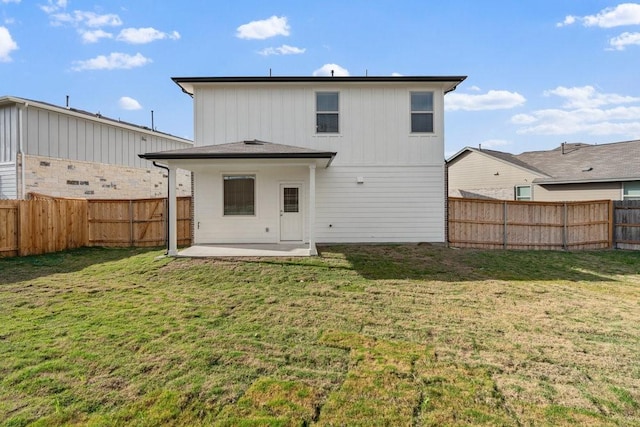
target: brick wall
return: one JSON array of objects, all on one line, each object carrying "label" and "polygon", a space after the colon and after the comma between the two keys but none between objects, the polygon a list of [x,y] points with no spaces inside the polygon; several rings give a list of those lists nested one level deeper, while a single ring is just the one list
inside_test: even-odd
[{"label": "brick wall", "polygon": [[[167,197],[167,171],[159,168],[143,169],[99,163],[27,155],[25,179],[26,185],[26,193],[35,192],[57,197],[102,198],[122,199]],[[177,193],[178,197],[191,195],[191,172],[178,169],[177,180],[178,189]]]}]

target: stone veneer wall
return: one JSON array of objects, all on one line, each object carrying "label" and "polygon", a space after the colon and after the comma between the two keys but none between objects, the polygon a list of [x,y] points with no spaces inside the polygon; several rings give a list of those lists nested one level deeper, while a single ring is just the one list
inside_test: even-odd
[{"label": "stone veneer wall", "polygon": [[[103,199],[129,199],[167,197],[167,171],[161,168],[143,169],[100,163],[26,155],[26,170],[25,177],[27,193],[34,192],[56,197],[65,197]],[[192,183],[190,171],[178,170],[177,177],[177,197],[190,196]],[[22,175],[19,171],[18,175],[20,180]],[[22,186],[19,182],[19,191]]]}]

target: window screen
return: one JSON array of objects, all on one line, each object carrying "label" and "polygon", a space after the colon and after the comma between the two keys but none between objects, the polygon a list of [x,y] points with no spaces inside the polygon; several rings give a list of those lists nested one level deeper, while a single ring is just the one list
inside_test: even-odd
[{"label": "window screen", "polygon": [[411,133],[433,133],[434,128],[433,123],[433,92],[411,92]]},{"label": "window screen", "polygon": [[251,175],[224,175],[224,215],[255,215],[255,176]]},{"label": "window screen", "polygon": [[316,129],[317,133],[339,133],[339,92],[316,92]]}]

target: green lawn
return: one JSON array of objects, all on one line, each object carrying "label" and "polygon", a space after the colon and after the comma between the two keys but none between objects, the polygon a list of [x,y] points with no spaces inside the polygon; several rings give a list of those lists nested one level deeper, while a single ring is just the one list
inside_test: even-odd
[{"label": "green lawn", "polygon": [[33,257],[0,259],[0,424],[9,426],[36,425],[141,425],[299,426],[444,425],[640,425],[640,252],[533,252],[454,250],[435,246],[335,246],[321,248],[321,257],[299,259],[168,259],[158,250],[116,249],[87,249]]}]

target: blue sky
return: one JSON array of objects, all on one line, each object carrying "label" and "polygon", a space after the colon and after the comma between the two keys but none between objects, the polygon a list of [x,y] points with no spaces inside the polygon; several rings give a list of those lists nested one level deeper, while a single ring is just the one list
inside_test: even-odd
[{"label": "blue sky", "polygon": [[150,127],[152,109],[157,130],[192,139],[193,135],[192,102],[169,78],[176,76],[256,76],[321,75],[331,69],[342,75],[468,75],[468,79],[446,98],[446,155],[450,156],[465,146],[479,146],[516,153],[554,148],[563,142],[607,143],[640,138],[640,3],[592,0],[437,0],[345,0],[316,2],[292,1],[218,1],[194,0],[170,1],[0,0],[0,93],[63,105],[68,94],[71,106]]}]

